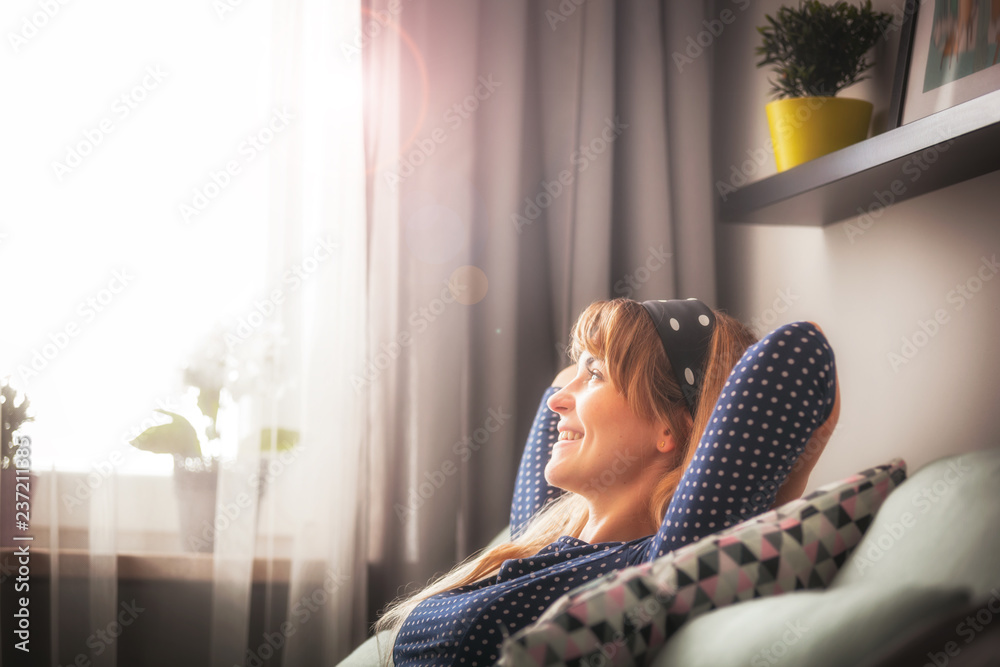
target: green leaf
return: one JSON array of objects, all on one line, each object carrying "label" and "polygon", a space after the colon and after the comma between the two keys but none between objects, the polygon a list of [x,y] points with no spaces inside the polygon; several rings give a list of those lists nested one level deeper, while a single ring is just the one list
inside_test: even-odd
[{"label": "green leaf", "polygon": [[137,448],[154,453],[160,453],[178,455],[185,458],[200,458],[202,454],[195,429],[188,420],[177,414],[159,409],[156,411],[171,417],[172,421],[166,424],[154,426],[142,432],[129,443]]},{"label": "green leaf", "polygon": [[874,65],[865,56],[884,34],[892,21],[892,14],[873,11],[869,0],[857,7],[840,0],[830,5],[814,0],[808,0],[795,7],[781,6],[775,16],[764,15],[768,25],[757,27],[762,43],[755,50],[757,67],[770,67],[777,77],[771,80],[771,91],[777,98],[812,95],[833,96],[841,89],[863,79],[863,74]]},{"label": "green leaf", "polygon": [[[214,432],[219,409],[221,389],[220,387],[204,387],[199,389],[197,401],[198,406],[202,413],[211,419],[211,428]],[[216,437],[210,434],[210,438]]]},{"label": "green leaf", "polygon": [[17,448],[13,443],[13,434],[17,432],[23,423],[35,419],[27,414],[30,403],[26,396],[22,394],[20,404],[16,405],[17,393],[6,381],[0,387],[0,451],[5,455],[9,455],[11,449],[16,450]]},{"label": "green leaf", "polygon": [[[299,438],[299,432],[291,429],[277,428],[277,436],[276,449],[279,451],[285,451],[291,449],[298,444]],[[272,446],[273,430],[268,428],[261,429],[261,451],[270,451]]]}]

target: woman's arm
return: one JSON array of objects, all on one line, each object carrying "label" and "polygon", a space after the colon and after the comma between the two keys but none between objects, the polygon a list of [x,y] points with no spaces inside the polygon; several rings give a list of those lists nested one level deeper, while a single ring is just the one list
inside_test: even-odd
[{"label": "woman's arm", "polygon": [[806,445],[804,450],[792,468],[785,482],[779,490],[771,509],[801,497],[805,491],[810,475],[833,432],[838,422],[840,410],[840,383],[835,371],[836,394],[832,411],[829,417],[814,433]]},{"label": "woman's arm", "polygon": [[833,351],[820,329],[810,322],[797,322],[780,327],[749,348],[732,371],[716,403],[708,425],[674,494],[659,531],[651,543],[647,558],[654,558],[768,510],[815,432],[830,420],[836,404],[836,371]]},{"label": "woman's arm", "polygon": [[549,485],[544,478],[544,469],[551,455],[551,449],[558,436],[557,425],[560,415],[547,407],[547,399],[557,390],[571,381],[575,374],[576,367],[572,366],[560,372],[542,395],[534,421],[520,461],[511,507],[511,521],[510,530],[512,539],[517,537],[534,514],[548,502],[564,494],[563,490]]}]

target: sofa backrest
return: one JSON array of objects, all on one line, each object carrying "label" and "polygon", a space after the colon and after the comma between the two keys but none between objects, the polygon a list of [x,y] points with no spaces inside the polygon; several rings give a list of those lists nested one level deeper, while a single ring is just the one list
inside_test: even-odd
[{"label": "sofa backrest", "polygon": [[1000,588],[1000,447],[938,459],[915,471],[888,497],[850,559],[831,581],[829,588],[833,589],[863,582],[869,585],[892,586],[911,584],[917,586],[967,586],[971,591],[973,600],[989,597],[994,589]]}]

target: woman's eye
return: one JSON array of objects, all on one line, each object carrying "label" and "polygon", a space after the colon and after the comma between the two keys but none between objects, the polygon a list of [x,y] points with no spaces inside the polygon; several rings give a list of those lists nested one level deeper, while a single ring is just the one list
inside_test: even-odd
[{"label": "woman's eye", "polygon": [[590,378],[590,379],[594,379],[601,380],[602,379],[601,375],[597,371],[593,369],[589,369],[588,371]]}]

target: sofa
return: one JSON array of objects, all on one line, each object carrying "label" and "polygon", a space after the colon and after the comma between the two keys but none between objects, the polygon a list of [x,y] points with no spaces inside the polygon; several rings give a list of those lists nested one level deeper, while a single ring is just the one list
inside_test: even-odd
[{"label": "sofa", "polygon": [[[871,507],[859,512],[857,521],[845,521],[840,533],[823,536],[828,551],[821,567],[809,563],[809,575],[784,573],[786,584],[743,586],[697,604],[686,601],[683,614],[676,613],[677,599],[683,596],[684,584],[700,593],[682,573],[678,584],[676,551],[650,565],[615,572],[564,595],[535,623],[514,635],[505,645],[502,664],[629,665],[704,667],[787,665],[873,667],[900,665],[963,667],[1000,664],[1000,447],[941,458],[907,474],[903,460],[821,488],[808,503],[802,498],[684,548],[703,552],[735,535],[766,531],[816,513],[811,502],[835,500],[832,517],[862,489]],[[377,641],[391,647],[391,637],[384,633],[361,644],[341,665],[378,666]],[[637,620],[638,592],[664,613]],[[588,627],[574,620],[580,609],[609,616]],[[801,552],[784,556],[792,564],[807,551],[815,561],[815,543],[803,538]],[[608,605],[607,600],[633,600],[622,615],[622,604]],[[490,545],[506,540],[506,528]],[[808,518],[796,529],[810,531]],[[615,643],[609,636],[617,628]]]}]

